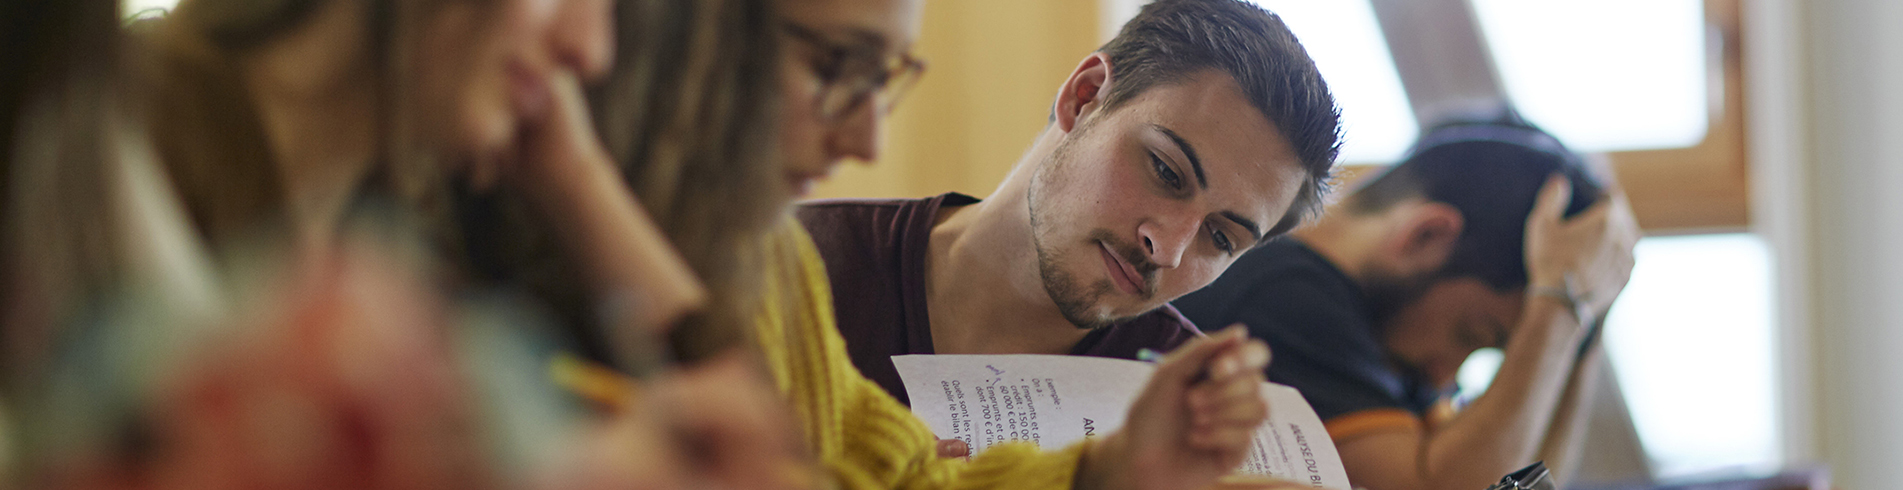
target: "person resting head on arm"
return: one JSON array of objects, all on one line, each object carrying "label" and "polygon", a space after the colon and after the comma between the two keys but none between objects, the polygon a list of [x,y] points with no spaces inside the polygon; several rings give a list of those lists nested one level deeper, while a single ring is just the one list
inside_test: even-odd
[{"label": "person resting head on arm", "polygon": [[[1630,276],[1638,230],[1622,196],[1589,170],[1584,158],[1566,149],[1559,141],[1508,112],[1430,126],[1406,159],[1366,182],[1314,226],[1253,254],[1209,287],[1175,302],[1185,315],[1200,322],[1242,322],[1278,352],[1280,361],[1268,368],[1269,380],[1299,388],[1325,420],[1352,481],[1373,490],[1482,488],[1515,469],[1543,459],[1561,476],[1571,469],[1601,352],[1592,332]],[[1503,348],[1505,359],[1485,393],[1449,417],[1445,413],[1457,371],[1472,352],[1482,348]]]}]

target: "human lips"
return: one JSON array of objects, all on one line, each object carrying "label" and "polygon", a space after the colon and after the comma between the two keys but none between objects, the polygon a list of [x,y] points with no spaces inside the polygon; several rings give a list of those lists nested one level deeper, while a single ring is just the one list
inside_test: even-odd
[{"label": "human lips", "polygon": [[1126,262],[1105,242],[1099,241],[1100,253],[1104,261],[1107,273],[1120,291],[1136,296],[1145,296],[1144,282],[1135,268]]}]

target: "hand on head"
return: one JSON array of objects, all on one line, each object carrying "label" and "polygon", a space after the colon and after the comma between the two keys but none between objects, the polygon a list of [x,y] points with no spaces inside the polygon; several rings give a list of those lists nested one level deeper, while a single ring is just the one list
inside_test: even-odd
[{"label": "hand on head", "polygon": [[1249,338],[1244,328],[1236,326],[1186,344],[1166,357],[1132,407],[1125,426],[1090,451],[1080,469],[1079,487],[1097,489],[1193,489],[1208,486],[1241,465],[1256,430],[1266,419],[1269,411],[1260,391],[1270,354],[1265,343]]},{"label": "hand on head", "polygon": [[1634,263],[1633,250],[1640,235],[1640,230],[1622,193],[1614,189],[1589,208],[1570,218],[1564,218],[1563,213],[1571,197],[1571,187],[1563,176],[1550,177],[1542,188],[1527,222],[1525,245],[1529,288],[1561,288],[1571,292],[1582,305],[1603,314],[1629,280]]}]

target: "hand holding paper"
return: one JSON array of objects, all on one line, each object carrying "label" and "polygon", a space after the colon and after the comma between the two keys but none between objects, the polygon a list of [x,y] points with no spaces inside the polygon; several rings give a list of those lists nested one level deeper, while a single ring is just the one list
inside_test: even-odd
[{"label": "hand holding paper", "polygon": [[1158,365],[1108,358],[1038,355],[918,355],[893,357],[913,402],[913,410],[943,438],[964,440],[976,456],[995,444],[1024,440],[1052,450],[1084,439],[1093,443],[1079,475],[1078,488],[1211,488],[1225,475],[1236,473],[1284,478],[1309,487],[1349,489],[1335,449],[1319,419],[1294,389],[1260,381],[1267,349],[1228,331],[1187,345]]},{"label": "hand holding paper", "polygon": [[1233,329],[1185,344],[1162,361],[1130,409],[1125,428],[1106,438],[1090,451],[1080,469],[1079,488],[1102,489],[1192,489],[1205,487],[1240,464],[1255,430],[1268,414],[1260,395],[1261,373],[1267,362],[1267,348],[1258,341],[1250,341],[1241,329]]}]

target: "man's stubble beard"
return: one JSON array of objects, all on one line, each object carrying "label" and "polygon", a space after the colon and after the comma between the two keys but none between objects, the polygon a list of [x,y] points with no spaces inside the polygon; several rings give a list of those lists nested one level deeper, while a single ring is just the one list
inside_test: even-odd
[{"label": "man's stubble beard", "polygon": [[1416,277],[1408,277],[1376,271],[1369,271],[1363,273],[1357,281],[1371,311],[1371,319],[1376,328],[1385,331],[1388,324],[1400,310],[1418,300],[1426,291],[1432,282],[1433,274]]},{"label": "man's stubble beard", "polygon": [[[1045,221],[1041,219],[1040,190],[1051,176],[1061,168],[1072,163],[1069,159],[1076,143],[1089,127],[1081,126],[1062,142],[1035,169],[1028,187],[1026,199],[1031,235],[1041,281],[1047,294],[1067,321],[1081,329],[1103,328],[1126,320],[1092,313],[1091,309],[1116,288],[1107,279],[1086,286],[1062,266],[1062,258],[1045,243]],[[1092,241],[1107,237],[1109,232],[1095,229],[1091,234]]]},{"label": "man's stubble beard", "polygon": [[[1438,274],[1428,274],[1415,277],[1409,277],[1370,270],[1357,279],[1371,312],[1371,320],[1382,343],[1386,344],[1386,337],[1392,328],[1392,322],[1399,311],[1418,301],[1433,284]],[[1394,355],[1390,349],[1387,360],[1392,367],[1403,374],[1403,380],[1425,380],[1424,370],[1413,360]]]}]

